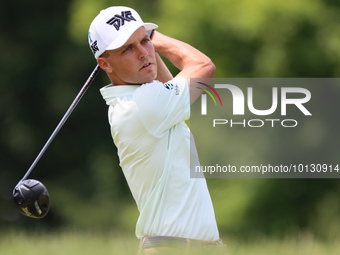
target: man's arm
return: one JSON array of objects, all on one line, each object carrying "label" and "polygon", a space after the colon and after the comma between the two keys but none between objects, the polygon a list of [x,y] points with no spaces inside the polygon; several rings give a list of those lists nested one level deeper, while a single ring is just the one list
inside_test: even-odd
[{"label": "man's arm", "polygon": [[154,30],[152,41],[157,52],[165,57],[180,70],[179,74],[176,76],[183,77],[188,81],[190,92],[190,104],[194,103],[197,98],[202,94],[202,90],[196,88],[204,85],[194,84],[190,84],[190,78],[212,78],[214,74],[216,69],[210,58],[205,55],[201,52],[188,44],[164,35]]},{"label": "man's arm", "polygon": [[160,81],[161,82],[165,83],[173,79],[173,76],[161,58],[158,53],[156,53],[157,69],[157,75],[156,80]]}]

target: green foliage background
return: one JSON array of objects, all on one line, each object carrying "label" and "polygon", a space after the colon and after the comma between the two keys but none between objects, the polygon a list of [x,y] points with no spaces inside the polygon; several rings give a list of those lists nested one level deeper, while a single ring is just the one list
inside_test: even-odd
[{"label": "green foliage background", "polygon": [[[107,108],[98,90],[109,82],[104,73],[100,73],[30,176],[43,182],[48,188],[51,198],[51,210],[47,217],[38,221],[21,216],[16,210],[12,201],[12,189],[27,170],[54,129],[96,64],[87,44],[87,32],[90,23],[100,10],[112,5],[125,5],[135,8],[145,20],[159,24],[159,31],[193,45],[210,57],[217,67],[216,77],[340,77],[340,2],[325,0],[292,0],[282,1],[260,0],[162,0],[128,1],[88,0],[67,0],[33,1],[1,1],[0,6],[1,32],[0,41],[2,52],[0,62],[0,230],[15,228],[35,228],[57,229],[61,228],[126,231],[133,232],[138,212],[119,166],[116,150],[112,142],[107,121]],[[340,224],[339,179],[207,179],[210,189],[221,234],[245,236],[258,234],[279,236],[300,232],[308,232],[321,238],[333,238],[339,235]],[[272,131],[267,139],[277,141],[285,151],[284,139],[279,132]],[[328,118],[338,118],[338,108],[330,109]],[[335,140],[330,145],[336,158],[339,143]],[[326,99],[339,100],[326,93]],[[169,64],[171,71],[175,74],[177,70]],[[304,136],[302,142],[307,142],[310,136]],[[332,128],[338,130],[339,120]],[[258,151],[250,147],[255,157]],[[297,149],[296,155],[302,152]]]}]

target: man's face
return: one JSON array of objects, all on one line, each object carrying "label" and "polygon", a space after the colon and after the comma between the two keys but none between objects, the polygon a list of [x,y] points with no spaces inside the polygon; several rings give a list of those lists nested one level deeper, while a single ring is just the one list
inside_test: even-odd
[{"label": "man's face", "polygon": [[112,68],[112,73],[107,73],[113,82],[117,85],[122,85],[141,84],[151,82],[156,78],[157,74],[157,68],[154,47],[144,27],[140,27],[142,28],[137,29],[134,33],[125,44],[121,47],[117,49],[113,50],[109,50],[109,57],[106,58],[109,64]]}]

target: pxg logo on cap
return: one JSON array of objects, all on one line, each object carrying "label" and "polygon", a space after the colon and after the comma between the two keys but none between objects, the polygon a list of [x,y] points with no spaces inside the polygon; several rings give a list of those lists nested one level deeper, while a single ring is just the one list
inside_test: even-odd
[{"label": "pxg logo on cap", "polygon": [[136,20],[132,15],[131,11],[123,11],[122,10],[121,15],[116,14],[113,18],[112,18],[106,22],[107,24],[112,25],[113,25],[116,29],[118,32],[120,28],[122,26],[124,26],[126,20],[128,22],[132,21],[136,21]]}]

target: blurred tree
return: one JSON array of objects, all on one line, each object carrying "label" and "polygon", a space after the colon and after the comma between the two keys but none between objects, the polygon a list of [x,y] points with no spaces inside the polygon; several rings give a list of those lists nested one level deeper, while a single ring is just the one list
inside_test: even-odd
[{"label": "blurred tree", "polygon": [[[0,43],[5,52],[1,61],[1,88],[0,102],[1,130],[0,134],[1,166],[1,195],[0,224],[32,224],[31,220],[20,216],[15,210],[11,193],[15,185],[25,173],[68,108],[96,64],[87,46],[74,44],[68,35],[68,26],[70,1],[34,1],[22,1],[19,6],[16,2],[3,2],[1,10],[2,24],[6,24],[2,32]],[[99,75],[34,170],[29,177],[41,180],[47,187],[51,195],[51,213],[40,224],[79,224],[87,222],[81,218],[83,210],[77,210],[77,204],[81,209],[86,206],[94,208],[98,219],[103,219],[99,216],[101,209],[107,206],[103,201],[111,205],[111,211],[118,210],[117,201],[129,195],[123,176],[119,170],[115,149],[112,143],[107,122],[106,106],[97,90],[107,82],[106,76]],[[101,221],[99,225],[103,227],[107,226],[107,222]],[[84,219],[94,217],[84,213]],[[85,42],[88,33],[84,33]],[[66,214],[63,208],[69,208]]]}]

